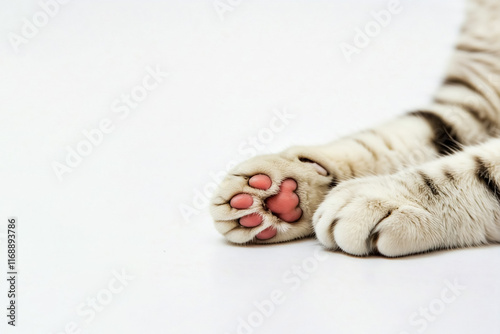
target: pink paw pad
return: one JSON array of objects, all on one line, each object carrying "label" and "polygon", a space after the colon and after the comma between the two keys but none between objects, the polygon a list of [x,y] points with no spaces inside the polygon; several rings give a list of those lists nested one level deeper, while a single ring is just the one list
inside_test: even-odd
[{"label": "pink paw pad", "polygon": [[[291,223],[299,220],[302,215],[302,211],[299,206],[299,198],[295,191],[298,186],[296,181],[292,179],[286,179],[281,183],[279,193],[266,199],[265,203],[267,207],[272,213],[285,222]],[[232,208],[239,209],[247,209],[251,207],[254,201],[251,195],[244,193],[240,193],[232,197],[229,204]],[[262,174],[256,174],[249,179],[248,184],[255,189],[264,190],[268,190],[272,185],[272,180],[268,175]],[[250,228],[256,227],[262,224],[263,218],[259,213],[253,213],[239,218],[239,225]],[[255,237],[260,240],[265,240],[273,238],[277,233],[276,228],[271,226],[258,233]]]},{"label": "pink paw pad", "polygon": [[249,180],[249,185],[254,188],[262,190],[266,190],[270,188],[272,184],[272,181],[270,177],[264,174],[259,174],[252,176]]},{"label": "pink paw pad", "polygon": [[285,179],[280,186],[280,192],[276,195],[271,197],[266,200],[266,204],[269,209],[281,219],[287,222],[295,222],[300,218],[302,214],[302,210],[298,207],[299,201],[298,195],[294,192],[297,188],[297,184],[295,180],[291,179]]},{"label": "pink paw pad", "polygon": [[262,218],[259,214],[255,213],[241,217],[239,220],[240,225],[247,227],[254,227],[259,226],[262,222]]},{"label": "pink paw pad", "polygon": [[260,240],[265,240],[269,239],[273,237],[277,234],[277,230],[273,227],[269,227],[267,228],[256,235],[256,238]]},{"label": "pink paw pad", "polygon": [[240,193],[231,198],[230,202],[230,206],[236,209],[247,209],[253,204],[253,200],[252,196],[248,194]]}]

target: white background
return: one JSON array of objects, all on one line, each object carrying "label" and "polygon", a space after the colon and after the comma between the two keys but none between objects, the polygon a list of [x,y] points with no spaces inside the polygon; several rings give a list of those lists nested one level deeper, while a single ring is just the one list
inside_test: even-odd
[{"label": "white background", "polygon": [[[313,238],[281,245],[240,247],[229,244],[216,232],[206,209],[204,189],[210,191],[213,174],[223,173],[229,163],[249,158],[237,150],[270,124],[274,110],[287,110],[296,117],[258,153],[275,152],[291,144],[318,144],[386,120],[428,102],[442,75],[463,18],[463,1],[405,0],[402,11],[348,63],[338,45],[352,42],[356,29],[373,20],[369,13],[387,8],[388,0],[338,1],[242,1],[220,18],[211,1],[74,1],[60,6],[58,13],[16,52],[9,41],[10,33],[20,34],[25,21],[42,10],[36,1],[3,2],[0,17],[0,191],[1,333],[237,333],[239,322],[259,318],[255,304],[269,298],[274,289],[282,292],[284,300],[256,325],[239,333],[417,333],[425,327],[425,333],[498,333],[500,326],[500,246],[439,252],[397,259],[374,257],[358,258],[322,250]],[[6,326],[6,217],[19,217],[19,272],[18,327]],[[115,127],[78,166],[58,180],[52,163],[64,163],[67,154],[86,138],[81,132],[93,130],[107,117]],[[113,101],[141,84],[149,66],[170,73],[128,117],[120,118],[111,107]],[[135,277],[90,320],[76,310],[96,296],[107,296],[114,270]],[[427,320],[419,314],[431,306],[439,314]],[[296,265],[309,272],[301,278],[290,272]],[[447,289],[447,281],[464,287],[455,294]],[[79,327],[77,331],[64,331],[72,323]],[[442,294],[455,300],[448,303],[441,302]],[[191,206],[191,216],[180,212]]]}]

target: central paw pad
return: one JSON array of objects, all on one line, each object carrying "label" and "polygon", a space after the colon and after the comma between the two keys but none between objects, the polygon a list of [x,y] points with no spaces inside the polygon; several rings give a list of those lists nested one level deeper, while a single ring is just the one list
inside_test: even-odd
[{"label": "central paw pad", "polygon": [[294,192],[297,188],[297,184],[295,180],[291,179],[285,179],[280,186],[280,192],[276,195],[271,197],[266,200],[266,204],[269,209],[282,220],[289,223],[297,221],[302,215],[302,210],[298,207],[299,201],[298,195]]},{"label": "central paw pad", "polygon": [[[295,191],[298,186],[296,181],[290,178],[285,180],[281,183],[279,192],[265,200],[265,204],[268,210],[283,221],[288,223],[292,223],[300,219],[302,215],[302,211],[299,205],[299,198]],[[232,208],[240,210],[249,209],[255,201],[251,195],[244,193],[239,193],[232,197],[229,203]],[[255,189],[266,190],[272,186],[272,181],[270,177],[264,174],[257,174],[250,178],[248,184]],[[260,226],[263,221],[263,217],[257,213],[252,213],[239,218],[239,225],[250,228]],[[277,229],[271,226],[258,233],[255,237],[260,240],[266,240],[274,237],[277,233]]]}]

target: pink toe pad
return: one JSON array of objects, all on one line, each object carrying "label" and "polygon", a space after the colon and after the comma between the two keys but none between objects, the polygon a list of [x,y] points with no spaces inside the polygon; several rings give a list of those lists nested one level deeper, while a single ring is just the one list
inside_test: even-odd
[{"label": "pink toe pad", "polygon": [[251,195],[242,193],[240,193],[231,198],[230,202],[230,206],[236,209],[246,209],[250,207],[253,203],[253,199]]},{"label": "pink toe pad", "polygon": [[262,218],[259,214],[255,213],[248,215],[240,218],[239,222],[240,224],[241,225],[245,227],[255,227],[261,224],[262,222]]},{"label": "pink toe pad", "polygon": [[273,227],[269,227],[267,228],[256,235],[256,238],[261,240],[265,240],[269,239],[273,237],[277,234],[277,230]]},{"label": "pink toe pad", "polygon": [[259,174],[252,176],[249,180],[249,185],[254,188],[262,190],[266,190],[270,188],[272,184],[272,181],[270,177],[264,174]]},{"label": "pink toe pad", "polygon": [[286,192],[292,192],[296,190],[297,188],[297,183],[295,180],[291,179],[285,179],[280,186],[281,191]]}]

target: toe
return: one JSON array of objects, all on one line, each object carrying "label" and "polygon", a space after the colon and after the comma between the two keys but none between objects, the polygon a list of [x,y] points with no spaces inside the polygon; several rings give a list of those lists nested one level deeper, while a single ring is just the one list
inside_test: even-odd
[{"label": "toe", "polygon": [[249,180],[249,185],[254,188],[262,190],[266,190],[270,188],[272,184],[272,181],[270,177],[264,174],[259,174],[252,176]]},{"label": "toe", "polygon": [[242,193],[234,196],[230,201],[230,206],[236,209],[248,209],[253,203],[253,199],[251,195]]},{"label": "toe", "polygon": [[277,234],[277,230],[273,227],[269,227],[267,228],[256,235],[256,238],[261,240],[265,240],[269,239],[273,237]]},{"label": "toe", "polygon": [[292,192],[296,190],[297,188],[297,183],[295,180],[291,179],[285,179],[280,186],[281,191],[286,192]]},{"label": "toe", "polygon": [[262,218],[259,214],[255,213],[248,215],[241,218],[239,220],[240,225],[244,226],[245,227],[255,227],[261,224],[262,222]]}]

